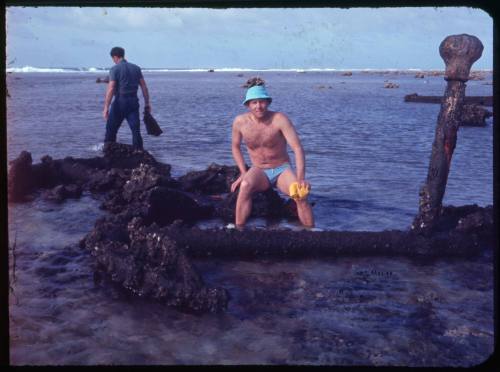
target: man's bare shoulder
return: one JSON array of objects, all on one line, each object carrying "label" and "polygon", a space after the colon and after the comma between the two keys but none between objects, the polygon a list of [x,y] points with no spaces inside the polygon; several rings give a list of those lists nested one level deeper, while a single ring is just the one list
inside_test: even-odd
[{"label": "man's bare shoulder", "polygon": [[248,113],[245,113],[237,115],[233,121],[233,126],[235,126],[237,127],[241,125],[247,121],[248,119]]},{"label": "man's bare shoulder", "polygon": [[273,121],[274,122],[279,125],[292,125],[292,123],[288,116],[285,114],[281,112],[274,112]]}]

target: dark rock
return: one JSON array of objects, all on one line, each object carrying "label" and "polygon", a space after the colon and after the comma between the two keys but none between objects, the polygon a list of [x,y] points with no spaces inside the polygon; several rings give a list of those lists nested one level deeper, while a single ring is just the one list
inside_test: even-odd
[{"label": "dark rock", "polygon": [[[104,204],[103,207],[116,213],[127,210],[131,216],[141,216],[148,224],[155,223],[161,226],[170,223],[176,219],[180,219],[188,223],[192,223],[201,218],[206,218],[210,216],[213,209],[211,205],[197,201],[195,195],[168,187],[172,185],[171,179],[160,173],[157,168],[147,164],[141,164],[140,166],[132,170],[130,178],[123,185],[121,194],[115,191]],[[118,187],[113,190],[119,189]]]},{"label": "dark rock", "polygon": [[237,166],[224,166],[213,163],[205,171],[196,171],[190,172],[185,175],[178,178],[179,186],[182,190],[195,193],[210,194],[221,194],[230,192],[230,186],[239,176],[239,171]]},{"label": "dark rock", "polygon": [[152,189],[145,193],[142,202],[138,204],[143,208],[145,220],[149,223],[155,222],[161,226],[168,224],[179,219],[189,223],[193,223],[198,220],[211,217],[213,209],[211,205],[202,205],[189,195],[181,191],[160,186]]},{"label": "dark rock", "polygon": [[101,204],[100,208],[116,214],[120,212],[125,208],[126,200],[123,198],[121,190],[112,190],[105,196],[105,201]]},{"label": "dark rock", "polygon": [[11,162],[9,173],[9,200],[19,202],[24,200],[27,195],[39,188],[52,188],[58,185],[74,184],[92,192],[105,192],[122,187],[129,178],[131,173],[131,169],[136,168],[143,164],[151,165],[161,177],[164,184],[175,188],[177,184],[170,176],[170,165],[157,162],[147,151],[136,151],[129,145],[112,143],[105,145],[104,156],[87,159],[75,159],[71,157],[60,160],[54,160],[49,156],[44,156],[39,164],[32,164],[31,154],[27,152],[22,152],[19,157]]},{"label": "dark rock", "polygon": [[352,76],[352,72],[349,71],[347,72],[342,73],[342,76]]},{"label": "dark rock", "polygon": [[114,281],[138,296],[154,299],[171,306],[188,311],[201,312],[205,311],[218,312],[226,309],[229,298],[227,291],[222,288],[212,288],[206,287],[201,278],[177,244],[165,235],[165,231],[154,226],[146,227],[141,219],[135,217],[126,225],[116,217],[114,222],[119,222],[120,229],[118,239],[112,239],[109,231],[118,224],[103,219],[98,222],[94,231],[82,241],[80,245],[91,251],[92,255],[96,258],[97,270],[102,271]]},{"label": "dark rock", "polygon": [[123,186],[123,198],[129,202],[139,197],[139,195],[152,188],[161,185],[161,175],[157,172],[155,168],[147,164],[140,164],[140,166],[132,170],[131,175],[129,180],[127,180]]},{"label": "dark rock", "polygon": [[105,217],[99,218],[96,222],[93,230],[80,242],[80,246],[85,247],[92,251],[97,251],[100,244],[104,242],[112,241],[116,243],[127,244],[130,242],[127,229],[128,216],[123,214],[121,215],[112,215]]},{"label": "dark rock", "polygon": [[64,186],[65,190],[65,194],[67,198],[79,198],[82,194],[82,190],[80,186],[73,184],[69,184],[71,185],[66,185]]},{"label": "dark rock", "polygon": [[69,198],[78,198],[82,195],[82,190],[80,186],[73,184],[68,185],[59,185],[50,190],[46,191],[42,194],[42,198],[50,201],[57,202],[61,202]]},{"label": "dark rock", "polygon": [[[117,190],[121,189],[128,180],[130,176],[131,170],[113,168],[109,170],[92,170],[88,177],[85,187],[92,192],[105,192],[113,190]],[[80,175],[84,174],[83,171]]]},{"label": "dark rock", "polygon": [[493,229],[493,211],[491,206],[485,207],[480,207],[475,204],[473,205],[469,205],[457,207],[453,206],[444,206],[442,212],[437,229],[441,231],[456,230],[470,233],[475,232],[484,232],[489,229]]},{"label": "dark rock", "polygon": [[157,166],[164,172],[166,177],[170,175],[170,165],[158,163],[154,157],[145,150],[141,151],[136,150],[131,145],[109,142],[104,145],[103,151],[104,155],[104,160],[107,169],[115,168],[126,169],[132,169],[137,167],[142,163]]},{"label": "dark rock", "polygon": [[[74,183],[81,186],[87,183],[99,182],[100,178],[104,177],[106,171],[104,162],[102,158],[79,159],[75,159],[71,157],[67,157],[62,160],[55,160],[53,176],[59,181],[65,183]],[[90,184],[85,187],[91,189]]]},{"label": "dark rock", "polygon": [[20,202],[24,201],[27,194],[31,193],[36,186],[36,182],[33,176],[32,165],[32,158],[30,153],[26,151],[22,151],[18,157],[9,163],[10,167],[8,174],[8,200],[12,202]]},{"label": "dark rock", "polygon": [[473,104],[471,105],[464,105],[462,109],[461,121],[460,126],[486,126],[486,119],[494,115],[489,111],[482,107],[478,105]]},{"label": "dark rock", "polygon": [[389,82],[387,82],[384,86],[384,88],[388,88],[390,89],[395,88],[399,88],[399,85],[395,83]]}]

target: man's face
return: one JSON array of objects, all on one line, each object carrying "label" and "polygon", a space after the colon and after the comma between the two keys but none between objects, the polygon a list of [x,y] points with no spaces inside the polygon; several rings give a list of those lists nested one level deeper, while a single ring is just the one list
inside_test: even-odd
[{"label": "man's face", "polygon": [[270,103],[269,100],[265,99],[257,99],[253,100],[250,100],[247,105],[249,110],[255,117],[260,118],[264,117],[267,111],[268,107]]},{"label": "man's face", "polygon": [[117,56],[113,56],[111,57],[114,63],[117,64],[119,62],[120,58]]}]

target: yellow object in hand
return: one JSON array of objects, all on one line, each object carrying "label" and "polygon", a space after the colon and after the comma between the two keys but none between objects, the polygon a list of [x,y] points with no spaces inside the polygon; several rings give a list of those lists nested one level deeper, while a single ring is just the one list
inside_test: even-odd
[{"label": "yellow object in hand", "polygon": [[289,189],[290,197],[296,200],[300,200],[306,198],[309,193],[309,187],[307,186],[301,186],[297,183],[299,182],[294,182],[290,185]]}]

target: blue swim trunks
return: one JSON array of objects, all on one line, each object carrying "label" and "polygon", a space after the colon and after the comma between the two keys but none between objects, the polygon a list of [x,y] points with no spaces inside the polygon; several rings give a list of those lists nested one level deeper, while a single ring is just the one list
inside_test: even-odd
[{"label": "blue swim trunks", "polygon": [[266,175],[270,183],[274,186],[280,174],[284,172],[286,169],[290,168],[290,164],[287,162],[279,166],[274,168],[262,168],[262,169]]}]

